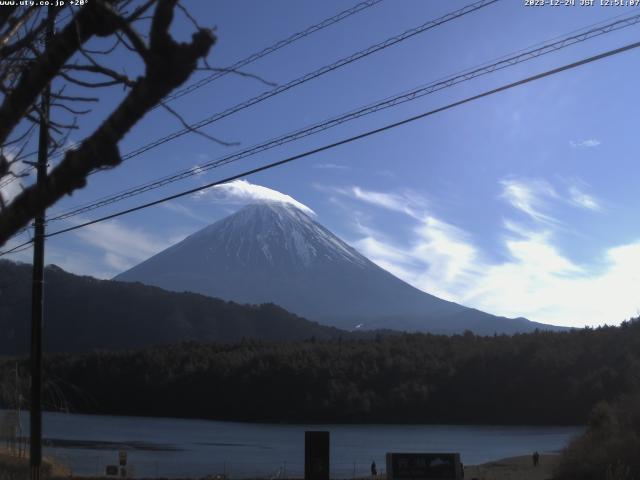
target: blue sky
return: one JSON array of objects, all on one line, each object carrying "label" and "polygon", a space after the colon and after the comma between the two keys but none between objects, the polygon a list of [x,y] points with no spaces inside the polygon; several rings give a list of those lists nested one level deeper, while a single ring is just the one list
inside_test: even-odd
[{"label": "blue sky", "polygon": [[[76,273],[110,278],[252,200],[286,195],[313,210],[317,220],[380,265],[415,286],[436,295],[492,313],[562,325],[616,324],[640,312],[640,225],[637,220],[638,86],[637,73],[640,51],[632,51],[432,116],[426,119],[253,176],[243,182],[176,201],[48,240],[46,260]],[[262,141],[484,63],[612,17],[640,13],[632,7],[525,7],[520,0],[504,0],[417,36],[204,128],[204,132],[242,145],[229,148],[190,134],[132,159],[116,169],[91,176],[88,186],[49,210],[50,215],[122,189],[211,160]],[[48,226],[51,231],[214,180],[425,111],[495,87],[570,62],[639,40],[640,26],[633,26],[358,120],[95,212]],[[281,84],[470,3],[455,1],[386,1],[251,64],[245,70]],[[186,1],[186,5],[202,25],[216,26],[219,40],[208,59],[213,66],[226,66],[357,3],[344,1],[290,1]],[[256,80],[230,75],[170,104],[192,123],[271,88]],[[175,119],[160,109],[149,114],[120,145],[123,154],[181,127]],[[123,94],[116,88],[105,92],[95,114],[83,120],[82,137]],[[174,33],[187,39],[194,27],[178,15]],[[132,75],[138,66],[124,54],[114,61]],[[30,251],[13,257],[28,262]]]}]

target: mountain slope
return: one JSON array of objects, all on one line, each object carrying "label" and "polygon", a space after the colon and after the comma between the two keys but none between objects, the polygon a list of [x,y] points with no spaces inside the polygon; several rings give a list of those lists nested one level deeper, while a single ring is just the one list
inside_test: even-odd
[{"label": "mountain slope", "polygon": [[[45,293],[44,348],[46,352],[78,352],[96,349],[123,349],[193,340],[201,342],[237,342],[245,338],[265,340],[302,340],[314,337],[320,339],[337,338],[345,332],[302,319],[274,305],[249,306],[237,304],[192,293],[178,293],[165,291],[156,287],[77,276],[66,272],[55,266],[45,268]],[[0,354],[9,355],[28,353],[31,297],[31,266],[0,260]]]},{"label": "mountain slope", "polygon": [[211,225],[116,277],[119,281],[137,281],[175,291],[190,291],[243,303],[273,302],[306,318],[342,328],[352,329],[359,325],[369,328],[383,328],[441,333],[454,333],[469,329],[479,334],[510,333],[548,327],[522,319],[508,319],[491,315],[443,300],[414,288],[371,262],[300,210],[287,204],[266,203],[247,206],[234,214]]}]

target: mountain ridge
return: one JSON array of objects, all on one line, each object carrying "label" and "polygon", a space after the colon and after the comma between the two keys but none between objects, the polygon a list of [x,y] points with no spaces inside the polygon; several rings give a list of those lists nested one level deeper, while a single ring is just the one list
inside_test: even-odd
[{"label": "mountain ridge", "polygon": [[[189,341],[227,343],[236,343],[246,338],[264,341],[271,341],[339,338],[349,333],[330,327],[326,327],[299,317],[274,304],[242,305],[193,293],[177,293],[138,283],[127,283],[71,274],[54,265],[45,267],[45,286],[44,352],[85,352],[94,349],[120,350]],[[31,265],[0,259],[0,355],[20,355],[28,352],[31,297]]]}]

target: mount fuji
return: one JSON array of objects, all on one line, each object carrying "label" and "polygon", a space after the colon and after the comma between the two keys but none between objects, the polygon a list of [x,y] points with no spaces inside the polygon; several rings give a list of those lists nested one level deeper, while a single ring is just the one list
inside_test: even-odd
[{"label": "mount fuji", "polygon": [[387,329],[451,334],[470,330],[478,334],[527,332],[536,329],[559,329],[553,326],[537,323],[521,318],[511,319],[496,316],[441,299],[415,288],[373,263],[295,206],[283,203],[261,203],[246,206],[235,213],[203,229],[114,278],[119,281],[138,282],[178,292],[188,291],[242,303],[274,303],[305,318],[344,329]]}]

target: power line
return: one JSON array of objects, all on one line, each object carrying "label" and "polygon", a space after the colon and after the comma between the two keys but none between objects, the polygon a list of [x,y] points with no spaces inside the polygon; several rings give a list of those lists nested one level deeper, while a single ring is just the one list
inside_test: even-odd
[{"label": "power line", "polygon": [[[365,0],[348,9],[344,10],[284,39],[279,41],[232,64],[194,83],[174,92],[163,99],[164,103],[174,100],[190,93],[226,75],[242,68],[301,39],[313,34],[382,2],[384,0]],[[0,183],[0,189],[16,180],[16,177],[11,177]],[[30,166],[18,172],[18,175],[23,175],[28,173],[36,167]],[[31,152],[23,157],[27,158],[36,154],[38,152]],[[66,20],[70,15],[57,20],[56,23]],[[67,148],[70,149],[77,147],[80,143],[76,143]],[[61,156],[65,152],[60,152],[53,155],[53,157]],[[152,110],[159,107],[157,104]]]},{"label": "power line", "polygon": [[0,251],[0,256],[9,255],[7,254],[15,253],[19,253],[25,250],[30,249],[33,243],[33,239],[30,239],[30,240],[16,246],[8,250],[1,252]]},{"label": "power line", "polygon": [[28,166],[13,175],[7,175],[7,178],[2,181],[0,181],[0,189],[6,187],[18,178],[30,173],[30,171],[35,169],[36,168],[32,166]]},{"label": "power line", "polygon": [[[274,162],[198,187],[194,188],[112,214],[47,234],[46,237],[52,237],[144,209],[203,190],[279,166],[368,137],[372,136],[462,105],[529,83],[609,57],[640,47],[640,41],[630,44],[573,62],[493,89],[402,120],[320,147]],[[2,251],[1,256],[6,253]]]},{"label": "power line", "polygon": [[479,0],[462,8],[408,30],[398,35],[391,37],[386,40],[359,51],[330,64],[274,88],[254,97],[204,119],[166,136],[160,138],[122,156],[123,161],[139,155],[156,147],[201,128],[291,89],[380,51],[448,22],[495,3],[500,0]]},{"label": "power line", "polygon": [[176,91],[165,97],[163,101],[166,102],[179,98],[196,90],[228,74],[241,68],[294,42],[312,34],[377,4],[383,0],[367,0],[322,21],[288,37],[245,58],[236,62],[230,66],[226,67],[221,71],[212,74],[194,83]]},{"label": "power line", "polygon": [[[401,33],[382,42],[375,44],[314,71],[306,74],[291,81],[227,109],[189,126],[141,147],[122,156],[122,160],[125,161],[172,140],[247,108],[325,74],[361,59],[369,55],[394,45],[405,40],[450,21],[495,3],[500,0],[481,0]],[[100,171],[96,170],[90,173],[90,175]],[[50,220],[57,220],[62,218],[53,218]]]},{"label": "power line", "polygon": [[358,118],[414,100],[465,81],[515,65],[613,31],[640,23],[640,13],[617,21],[570,36],[534,49],[522,50],[511,56],[505,56],[496,62],[467,70],[454,76],[437,81],[380,101],[313,125],[272,139],[218,159],[176,173],[99,199],[52,216],[49,221],[61,220],[103,207],[193,176],[209,170],[320,132]]}]

